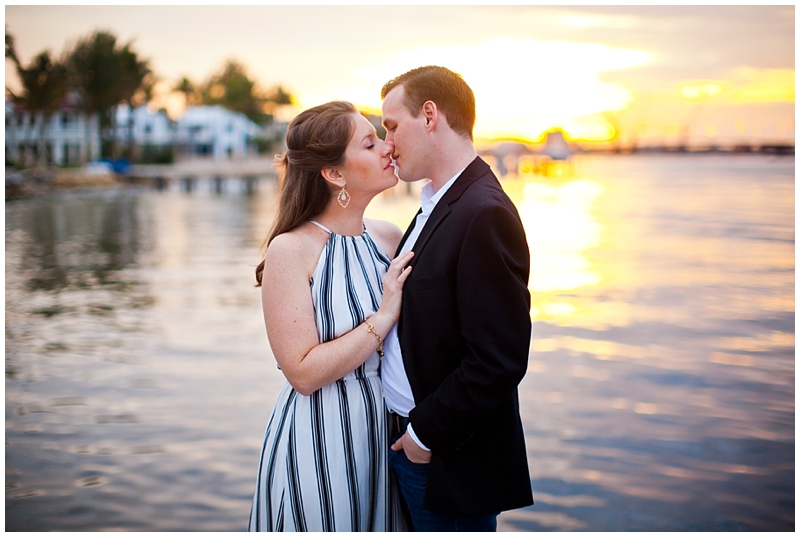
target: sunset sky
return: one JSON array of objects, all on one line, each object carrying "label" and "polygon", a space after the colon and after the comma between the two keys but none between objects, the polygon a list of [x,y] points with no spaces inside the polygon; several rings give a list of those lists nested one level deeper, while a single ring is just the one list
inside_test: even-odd
[{"label": "sunset sky", "polygon": [[[772,6],[580,6],[570,7],[548,6],[236,6],[5,6],[6,29],[15,37],[18,54],[24,65],[45,48],[59,54],[78,39],[100,29],[109,30],[150,60],[153,70],[163,81],[159,103],[176,116],[182,107],[181,98],[166,91],[183,76],[200,83],[219,70],[227,58],[239,59],[263,87],[281,84],[297,97],[297,110],[333,99],[346,99],[367,110],[379,111],[382,83],[406,70],[425,64],[441,64],[461,73],[476,93],[478,113],[476,136],[484,138],[511,137],[536,141],[547,129],[562,128],[575,140],[668,145],[683,138],[691,144],[794,143],[794,5]],[[6,61],[6,85],[13,90],[20,88],[10,61]]]}]

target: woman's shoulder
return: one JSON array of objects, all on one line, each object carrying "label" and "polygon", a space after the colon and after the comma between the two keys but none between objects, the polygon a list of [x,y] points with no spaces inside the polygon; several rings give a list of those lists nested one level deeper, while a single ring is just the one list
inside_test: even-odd
[{"label": "woman's shoulder", "polygon": [[387,237],[393,236],[397,236],[399,240],[402,236],[402,232],[398,226],[391,222],[384,220],[365,218],[364,221],[369,232],[373,235],[380,234]]},{"label": "woman's shoulder", "polygon": [[266,251],[267,264],[272,261],[299,266],[315,266],[318,258],[327,241],[328,233],[309,223],[306,223],[290,231],[282,233],[272,239]]},{"label": "woman's shoulder", "polygon": [[368,232],[388,254],[392,257],[404,234],[398,226],[388,221],[373,219],[366,219],[365,217],[364,221]]}]

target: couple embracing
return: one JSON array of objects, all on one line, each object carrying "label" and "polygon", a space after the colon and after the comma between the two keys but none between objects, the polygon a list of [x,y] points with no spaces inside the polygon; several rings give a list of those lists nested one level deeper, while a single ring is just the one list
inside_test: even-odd
[{"label": "couple embracing", "polygon": [[[526,372],[530,338],[529,252],[519,215],[487,164],[477,156],[472,140],[475,112],[474,93],[459,75],[441,67],[416,68],[388,82],[382,89],[385,141],[378,137],[373,126],[347,102],[332,102],[306,110],[292,121],[287,131],[287,152],[280,158],[281,180],[278,210],[256,278],[261,286],[267,337],[286,381],[268,423],[258,471],[249,529],[258,531],[495,531],[498,512],[533,504],[516,388]],[[421,209],[404,234],[391,223],[363,218],[365,207],[379,193],[395,185],[399,179],[408,182],[430,179],[421,192]]]}]

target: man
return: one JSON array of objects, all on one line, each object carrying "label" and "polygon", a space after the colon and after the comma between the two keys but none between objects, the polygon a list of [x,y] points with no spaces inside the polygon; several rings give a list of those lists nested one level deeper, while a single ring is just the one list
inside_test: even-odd
[{"label": "man", "polygon": [[382,89],[384,124],[401,180],[408,182],[431,179],[421,192],[422,207],[401,241],[398,253],[414,250],[413,269],[405,284],[402,312],[396,327],[386,337],[382,375],[386,401],[395,428],[389,460],[397,478],[414,531],[495,531],[497,513],[533,504],[524,438],[519,412],[517,387],[526,372],[530,340],[529,250],[518,213],[487,164],[477,156],[472,139],[475,116],[474,94],[460,76],[442,67],[418,67],[388,82]]}]

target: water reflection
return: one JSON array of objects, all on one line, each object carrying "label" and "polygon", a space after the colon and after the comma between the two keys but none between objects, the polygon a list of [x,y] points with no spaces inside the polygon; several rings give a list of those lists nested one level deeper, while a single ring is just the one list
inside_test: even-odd
[{"label": "water reflection", "polygon": [[[501,530],[679,530],[784,530],[794,528],[794,159],[618,156],[579,159],[569,175],[505,177],[502,184],[520,209],[531,249],[534,330],[528,372],[519,390],[536,506],[500,515]],[[282,379],[267,346],[252,272],[274,212],[274,181],[260,180],[253,195],[233,190],[119,190],[28,200],[6,204],[6,528],[12,530],[237,531],[245,527],[263,430]],[[418,209],[418,184],[409,193],[403,184],[372,203],[367,216],[388,219],[404,228]]]},{"label": "water reflection", "polygon": [[[533,481],[545,495],[531,511],[504,514],[506,529],[724,530],[793,528],[794,514],[794,382],[793,161],[784,167],[772,160],[756,171],[754,159],[633,159],[622,170],[601,159],[585,163],[578,170],[604,187],[589,211],[600,227],[597,241],[581,252],[589,267],[601,277],[590,285],[552,293],[533,289],[533,304],[564,303],[563,315],[535,319],[529,374],[523,383],[523,419],[529,428]],[[579,495],[608,500],[604,508],[565,508],[557,498]],[[616,518],[615,525],[603,522],[605,516]]]},{"label": "water reflection", "polygon": [[135,263],[140,249],[136,208],[136,198],[125,196],[114,199],[77,199],[69,203],[42,203],[32,207],[25,216],[27,221],[19,223],[12,222],[12,229],[17,225],[29,235],[25,243],[26,251],[24,257],[29,275],[26,285],[30,291],[43,290],[51,291],[67,288],[89,288],[101,285],[120,283],[109,279],[113,273]]},{"label": "water reflection", "polygon": [[[593,285],[600,281],[601,277],[583,254],[587,250],[599,245],[602,228],[591,213],[593,203],[604,189],[599,183],[583,179],[566,181],[560,184],[548,184],[534,180],[525,182],[522,192],[522,199],[515,199],[528,237],[531,251],[531,271],[529,288],[536,293],[572,290]],[[552,295],[541,299],[532,306],[531,315],[533,319],[541,316],[548,318],[573,315],[576,310],[575,305],[555,300]]]}]

